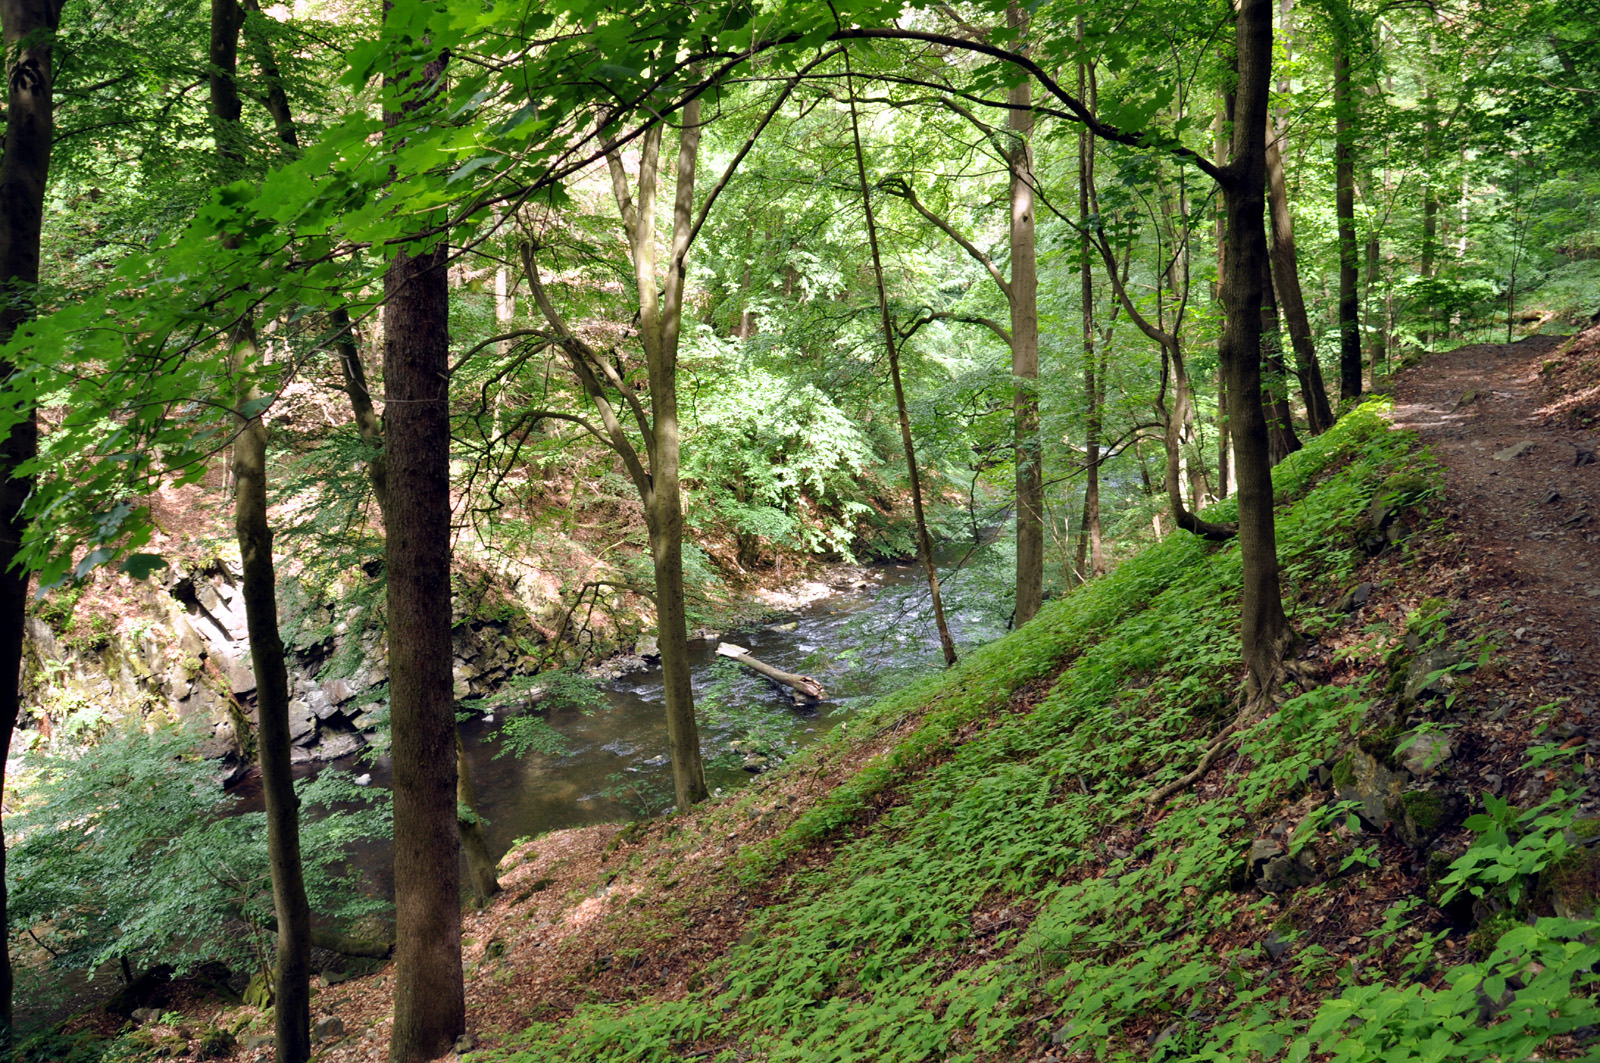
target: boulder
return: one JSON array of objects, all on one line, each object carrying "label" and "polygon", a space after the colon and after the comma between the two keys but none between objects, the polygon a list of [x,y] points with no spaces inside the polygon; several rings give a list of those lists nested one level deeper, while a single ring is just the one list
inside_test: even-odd
[{"label": "boulder", "polygon": [[337,734],[325,736],[320,744],[311,751],[316,759],[327,761],[339,759],[357,752],[366,745],[365,740],[358,734]]},{"label": "boulder", "polygon": [[1453,755],[1453,746],[1445,734],[1424,731],[1413,734],[1402,739],[1396,749],[1396,756],[1402,758],[1401,763],[1410,774],[1419,778],[1440,771]]},{"label": "boulder", "polygon": [[307,703],[301,699],[292,699],[289,704],[289,731],[291,743],[296,743],[303,739],[314,742],[317,720]]},{"label": "boulder", "polygon": [[1336,607],[1340,612],[1352,613],[1358,610],[1366,604],[1370,598],[1374,586],[1369,582],[1364,582],[1348,590],[1340,599]]},{"label": "boulder", "polygon": [[341,1039],[345,1036],[345,1027],[343,1021],[336,1016],[325,1016],[313,1022],[312,1031],[312,1038],[316,1041],[325,1041]]},{"label": "boulder", "polygon": [[1374,831],[1381,831],[1391,823],[1390,808],[1397,806],[1409,780],[1405,774],[1391,771],[1365,750],[1355,749],[1346,755],[1333,770],[1333,783],[1336,797],[1342,801],[1353,801],[1358,803],[1357,813],[1366,825]]},{"label": "boulder", "polygon": [[1404,694],[1405,700],[1416,701],[1428,697],[1445,696],[1454,684],[1450,673],[1434,677],[1434,673],[1453,668],[1465,661],[1466,655],[1460,651],[1447,647],[1435,647],[1415,660],[1408,671]]},{"label": "boulder", "polygon": [[1462,818],[1463,805],[1459,797],[1437,790],[1413,789],[1404,793],[1390,811],[1396,822],[1396,832],[1406,843],[1419,850],[1424,849],[1448,829],[1456,825]]},{"label": "boulder", "polygon": [[1287,855],[1278,856],[1265,862],[1256,881],[1259,888],[1265,893],[1278,894],[1286,893],[1314,882],[1317,873],[1314,861],[1309,851],[1303,850],[1297,855],[1292,857]]},{"label": "boulder", "polygon": [[334,705],[341,704],[354,698],[360,689],[349,680],[344,678],[337,678],[323,681],[320,692]]},{"label": "boulder", "polygon": [[1368,508],[1367,516],[1375,533],[1385,533],[1401,514],[1420,499],[1430,488],[1430,482],[1425,477],[1414,473],[1398,473],[1385,480],[1375,493]]},{"label": "boulder", "polygon": [[237,658],[229,662],[227,670],[227,678],[232,692],[237,695],[247,694],[255,690],[257,685],[255,675],[248,654],[243,654]]},{"label": "boulder", "polygon": [[151,1007],[135,1008],[130,1017],[133,1022],[141,1026],[157,1022],[161,1014],[159,1009]]},{"label": "boulder", "polygon": [[340,708],[319,688],[314,688],[305,695],[303,702],[307,710],[319,720],[325,721],[339,712]]}]

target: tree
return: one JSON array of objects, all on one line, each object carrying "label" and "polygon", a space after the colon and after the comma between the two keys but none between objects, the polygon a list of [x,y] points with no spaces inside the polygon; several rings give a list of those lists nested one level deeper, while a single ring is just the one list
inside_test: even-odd
[{"label": "tree", "polygon": [[[390,1063],[433,1060],[449,1051],[466,1026],[461,944],[459,845],[451,627],[451,548],[448,247],[437,237],[396,249],[384,277],[385,462],[388,487],[385,554],[393,780],[396,927],[394,1021],[390,1045]],[[446,60],[440,56],[412,69],[400,64],[385,79],[386,117],[392,128],[409,124],[413,114],[438,106],[428,95],[444,75]],[[408,48],[427,47],[426,41],[393,41]]]},{"label": "tree", "polygon": [[[63,0],[0,0],[0,35],[5,43],[8,93],[4,146],[0,156],[0,282],[4,286],[0,307],[0,343],[10,342],[19,325],[34,315],[34,293],[40,279],[40,251],[44,203],[54,137],[54,35],[60,20]],[[18,564],[28,521],[23,508],[31,490],[31,481],[17,472],[37,453],[37,423],[30,403],[19,422],[10,428],[0,445],[0,748],[9,748],[21,708],[20,673],[30,571]],[[9,1045],[12,1026],[14,981],[8,943],[0,940],[0,1051]],[[4,839],[0,833],[0,931],[6,927]],[[0,377],[10,377],[16,366],[0,362]]]},{"label": "tree", "polygon": [[[236,392],[232,467],[235,485],[235,529],[243,572],[242,587],[256,688],[259,756],[277,925],[277,947],[273,971],[275,1044],[282,1063],[302,1063],[310,1057],[310,914],[301,862],[298,807],[291,765],[290,694],[283,642],[279,630],[276,574],[267,499],[267,431],[262,414],[268,403],[248,379],[259,356],[252,310],[238,310],[230,339],[235,353],[230,367]],[[239,34],[245,13],[235,0],[212,0],[209,87],[220,175],[225,182],[240,177],[241,102],[236,83]]]}]

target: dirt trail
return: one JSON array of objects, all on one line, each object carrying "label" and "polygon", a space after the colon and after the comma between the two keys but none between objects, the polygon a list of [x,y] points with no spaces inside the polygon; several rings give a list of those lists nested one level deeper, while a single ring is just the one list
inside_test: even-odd
[{"label": "dirt trail", "polygon": [[1466,558],[1484,577],[1492,573],[1505,589],[1496,617],[1529,656],[1544,657],[1539,695],[1565,694],[1586,709],[1600,690],[1600,484],[1600,463],[1576,464],[1578,454],[1600,449],[1596,433],[1565,426],[1548,413],[1541,367],[1564,338],[1536,336],[1511,345],[1473,345],[1435,356],[1394,378],[1396,424],[1416,430],[1444,466],[1451,506],[1451,528],[1466,546]]}]

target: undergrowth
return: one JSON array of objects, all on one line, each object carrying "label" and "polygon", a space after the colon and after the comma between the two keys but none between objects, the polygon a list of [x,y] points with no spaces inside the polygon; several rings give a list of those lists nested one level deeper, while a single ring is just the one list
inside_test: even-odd
[{"label": "undergrowth", "polygon": [[[1175,535],[1046,609],[1021,631],[973,653],[956,671],[911,685],[859,717],[836,745],[913,720],[912,730],[768,844],[744,852],[734,872],[750,884],[770,876],[787,858],[828,837],[837,841],[833,860],[788,882],[785,902],[766,908],[697,992],[682,1000],[589,1005],[565,1020],[532,1025],[495,1057],[519,1062],[644,1060],[905,1061],[1028,1057],[1046,1049],[1103,1059],[1230,1060],[1525,1059],[1550,1037],[1600,1020],[1586,987],[1599,956],[1589,923],[1547,919],[1509,931],[1480,963],[1455,963],[1436,950],[1441,936],[1406,932],[1419,905],[1397,906],[1365,955],[1411,941],[1404,978],[1377,964],[1346,964],[1331,991],[1315,946],[1300,950],[1294,975],[1245,963],[1229,927],[1257,921],[1271,902],[1238,887],[1255,822],[1302,792],[1314,771],[1358,732],[1372,700],[1365,681],[1299,691],[1241,737],[1237,761],[1148,823],[1142,798],[1191,767],[1235,711],[1238,682],[1236,626],[1239,551]],[[1376,488],[1399,470],[1437,482],[1437,468],[1369,402],[1275,470],[1285,583],[1300,594],[1296,627],[1314,632],[1335,622],[1321,606],[1354,572],[1365,509]],[[1285,842],[1291,854],[1338,830],[1336,808],[1310,813]],[[1004,715],[1015,690],[1060,671],[1049,694],[1023,715]],[[1311,1006],[1285,982],[1308,972],[1316,989]],[[1498,1002],[1497,1018],[1482,1020],[1483,1001]]]}]

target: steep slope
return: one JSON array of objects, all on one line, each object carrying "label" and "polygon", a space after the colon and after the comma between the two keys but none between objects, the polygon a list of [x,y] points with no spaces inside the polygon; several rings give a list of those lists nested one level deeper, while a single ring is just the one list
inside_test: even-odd
[{"label": "steep slope", "polygon": [[[901,691],[750,790],[682,818],[551,834],[515,849],[504,861],[505,897],[466,921],[471,1035],[479,1060],[695,1060],[1480,1059],[1587,1058],[1600,1016],[1592,990],[1600,868],[1590,791],[1592,680],[1562,666],[1581,646],[1524,618],[1563,600],[1532,586],[1541,552],[1512,553],[1485,539],[1483,506],[1504,503],[1504,494],[1476,495],[1421,445],[1445,432],[1420,375],[1400,383],[1402,432],[1386,401],[1368,402],[1278,468],[1281,549],[1299,646],[1297,685],[1274,713],[1225,740],[1199,780],[1159,802],[1150,797],[1200,764],[1238,708],[1233,624],[1238,552],[1175,535],[1045,610],[1023,630],[970,655],[959,668]],[[322,989],[315,1007],[338,1020],[318,1059],[379,1060],[386,1050],[388,978],[384,972]],[[249,1009],[218,1019],[245,1039],[262,1021]],[[1456,383],[1433,365],[1421,371],[1447,391]]]}]

